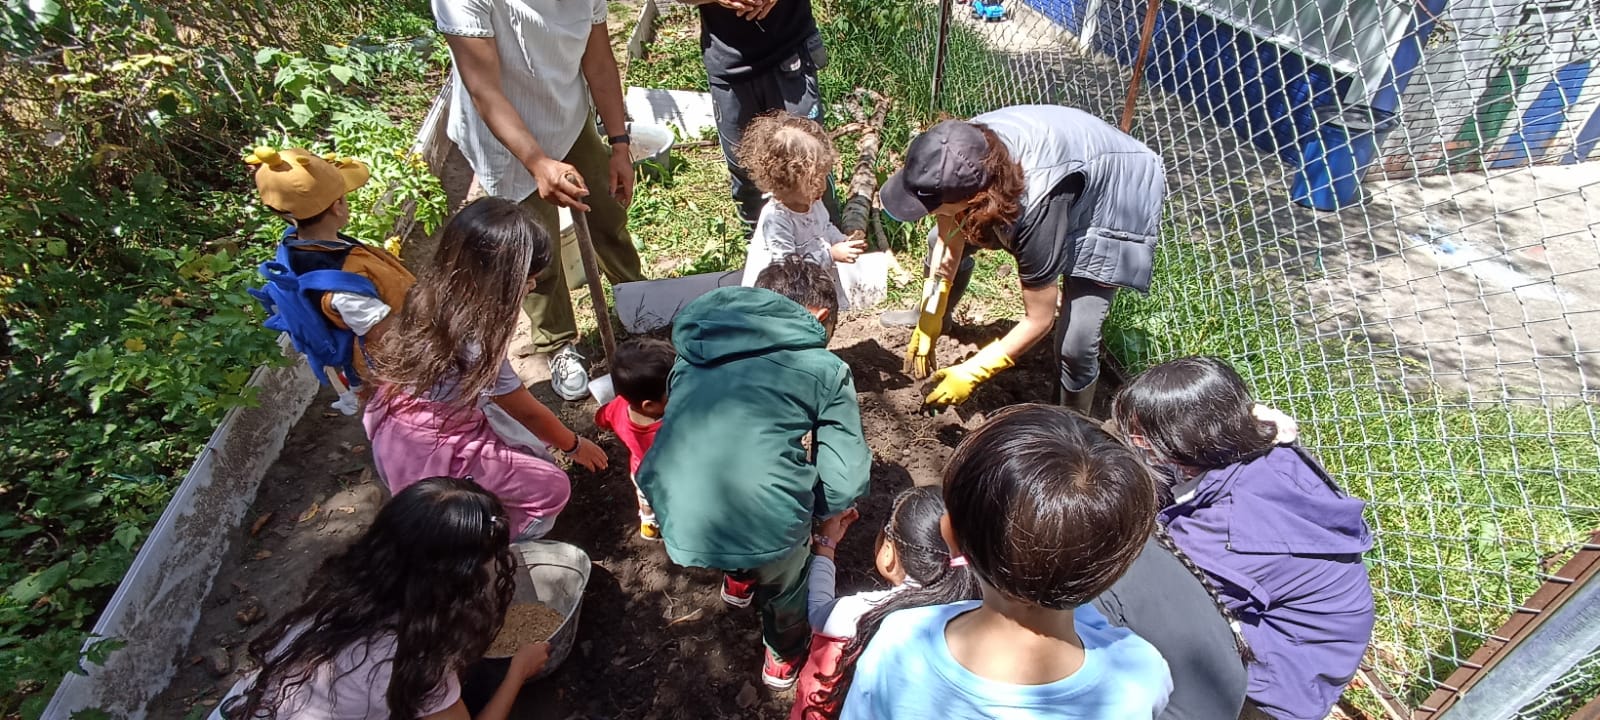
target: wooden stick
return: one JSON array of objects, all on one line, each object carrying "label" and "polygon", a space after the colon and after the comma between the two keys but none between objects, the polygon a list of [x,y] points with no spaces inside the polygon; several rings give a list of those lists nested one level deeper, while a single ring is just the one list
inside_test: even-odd
[{"label": "wooden stick", "polygon": [[1148,56],[1158,13],[1162,0],[1149,0],[1141,32],[1140,46],[1133,66],[1126,99],[1120,125],[1122,132],[1130,132],[1139,90]]},{"label": "wooden stick", "polygon": [[[574,208],[570,208],[575,234],[598,325],[607,362],[613,362],[616,350],[616,341],[600,275],[600,270],[585,212]],[[554,262],[559,262],[559,258],[555,258]]]}]

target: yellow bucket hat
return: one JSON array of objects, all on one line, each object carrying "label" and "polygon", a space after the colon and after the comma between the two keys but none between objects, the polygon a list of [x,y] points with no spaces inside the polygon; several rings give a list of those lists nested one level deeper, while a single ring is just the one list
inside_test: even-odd
[{"label": "yellow bucket hat", "polygon": [[255,167],[255,179],[262,201],[270,208],[290,215],[297,220],[311,218],[329,209],[338,199],[363,186],[370,178],[370,172],[365,164],[352,158],[329,154],[322,156],[297,148],[278,149],[268,146],[258,146],[245,159],[246,163]]}]

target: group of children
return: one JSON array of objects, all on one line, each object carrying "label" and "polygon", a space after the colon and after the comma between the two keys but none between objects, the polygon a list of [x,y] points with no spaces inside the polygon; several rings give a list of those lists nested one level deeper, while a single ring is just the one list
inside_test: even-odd
[{"label": "group of children", "polygon": [[[1359,501],[1344,494],[1296,442],[1291,421],[1255,406],[1242,379],[1223,361],[1191,357],[1151,368],[1121,391],[1104,425],[1065,408],[1026,404],[997,414],[960,442],[939,484],[900,492],[877,535],[873,562],[888,587],[840,597],[836,587],[835,548],[859,516],[853,505],[867,493],[871,464],[850,367],[827,348],[843,302],[833,263],[853,261],[861,241],[837,233],[818,210],[833,149],[814,122],[772,116],[753,123],[742,160],[771,198],[756,229],[745,286],[717,289],[681,309],[666,340],[630,339],[610,359],[615,398],[594,417],[626,447],[637,494],[640,537],[661,542],[673,563],[724,571],[720,597],[733,607],[757,606],[765,650],[762,680],[773,689],[798,686],[791,718],[1323,718],[1355,672],[1372,630],[1374,604],[1360,556],[1372,545]],[[250,646],[259,667],[220,705],[215,718],[467,718],[456,675],[481,656],[509,606],[514,566],[509,543],[546,535],[572,493],[558,454],[593,472],[607,467],[606,454],[531,395],[505,359],[522,298],[555,253],[550,239],[518,204],[487,197],[465,206],[441,231],[437,253],[414,278],[389,254],[338,233],[349,215],[342,196],[366,180],[358,161],[261,147],[251,157],[264,202],[291,222],[274,268],[280,277],[268,308],[319,370],[327,365],[360,389],[376,467],[393,494],[366,535],[322,565],[303,601]],[[495,699],[471,717],[504,719],[521,684],[542,669],[548,649],[535,643],[518,652]],[[302,328],[310,313],[356,339],[341,346]]]}]

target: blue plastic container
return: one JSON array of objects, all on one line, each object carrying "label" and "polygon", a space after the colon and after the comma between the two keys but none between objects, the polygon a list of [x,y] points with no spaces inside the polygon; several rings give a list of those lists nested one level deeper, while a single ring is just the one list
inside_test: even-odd
[{"label": "blue plastic container", "polygon": [[1393,113],[1366,106],[1354,106],[1349,108],[1321,107],[1316,110],[1318,131],[1310,136],[1302,151],[1302,161],[1291,190],[1291,198],[1299,204],[1323,211],[1331,211],[1359,204],[1362,198],[1361,176],[1376,157],[1380,137],[1395,127],[1399,121]]}]

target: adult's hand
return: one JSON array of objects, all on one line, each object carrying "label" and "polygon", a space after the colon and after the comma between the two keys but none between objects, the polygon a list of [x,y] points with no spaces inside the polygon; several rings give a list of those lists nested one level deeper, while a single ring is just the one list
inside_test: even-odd
[{"label": "adult's hand", "polygon": [[[951,285],[950,281],[935,277],[927,279],[923,301],[919,306],[918,324],[911,337],[907,350],[903,370],[916,379],[927,378],[937,365],[935,353],[937,340],[941,333],[943,320],[947,307]],[[928,307],[930,293],[932,297],[932,308]]]},{"label": "adult's hand", "polygon": [[733,11],[742,19],[751,20],[757,20],[756,14],[766,8],[767,0],[715,0],[717,4]]},{"label": "adult's hand", "polygon": [[1006,353],[1001,343],[997,341],[987,346],[972,358],[962,363],[937,371],[932,378],[937,384],[925,400],[925,404],[933,406],[963,404],[976,388],[999,372],[1013,366],[1013,361]]},{"label": "adult's hand", "polygon": [[579,210],[586,212],[591,208],[581,200],[590,193],[578,171],[573,165],[544,156],[527,167],[537,183],[537,190],[541,199],[553,205]]},{"label": "adult's hand", "polygon": [[759,21],[765,18],[769,14],[776,5],[779,0],[752,0],[753,3],[759,6],[757,10],[745,19],[753,21]]},{"label": "adult's hand", "polygon": [[610,161],[610,192],[625,209],[630,206],[636,180],[629,143],[620,143],[612,146],[612,153]]}]

